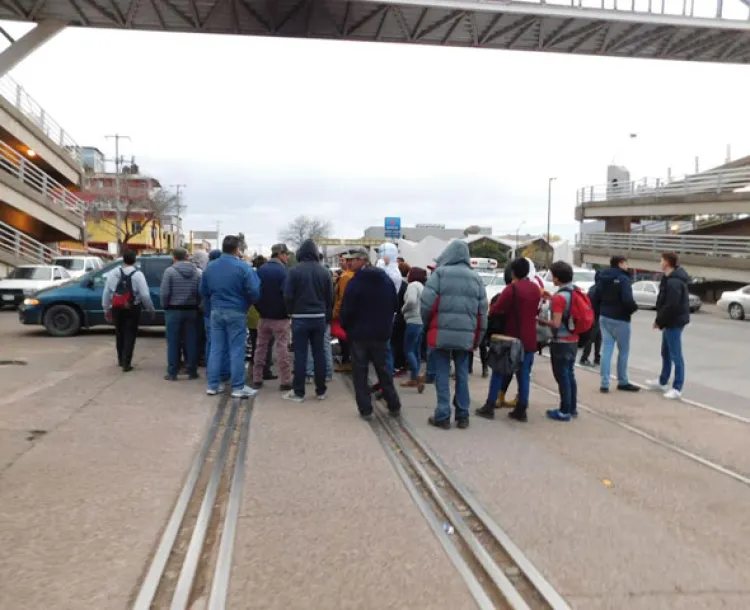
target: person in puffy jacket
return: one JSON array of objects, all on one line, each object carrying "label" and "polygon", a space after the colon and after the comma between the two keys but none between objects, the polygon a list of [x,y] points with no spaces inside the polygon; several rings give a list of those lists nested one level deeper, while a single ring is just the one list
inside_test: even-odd
[{"label": "person in puffy jacket", "polygon": [[[661,267],[663,272],[656,304],[656,318],[653,326],[662,332],[661,354],[662,358],[662,370],[659,378],[648,382],[650,388],[664,392],[665,399],[681,399],[685,380],[685,366],[682,345],[683,328],[690,323],[689,293],[688,286],[690,279],[688,274],[679,264],[678,256],[674,253],[666,252],[661,255]],[[674,378],[672,388],[668,386],[674,365]]]},{"label": "person in puffy jacket", "polygon": [[407,277],[408,285],[405,292],[403,305],[401,310],[405,323],[404,343],[403,349],[409,370],[411,375],[409,380],[402,382],[401,387],[416,387],[420,393],[424,390],[424,380],[420,377],[421,359],[421,349],[423,330],[423,325],[421,315],[421,299],[427,277],[426,270],[419,267],[412,267],[409,271]]},{"label": "person in puffy jacket", "polygon": [[450,364],[453,359],[456,375],[456,420],[459,428],[467,428],[469,424],[469,413],[470,397],[468,383],[468,361],[486,329],[488,305],[484,282],[470,266],[470,253],[466,242],[457,240],[449,244],[437,259],[437,267],[426,282],[421,301],[421,315],[427,336],[428,346],[434,350],[433,354],[436,377],[437,406],[435,413],[428,421],[431,425],[446,429],[450,429]]}]

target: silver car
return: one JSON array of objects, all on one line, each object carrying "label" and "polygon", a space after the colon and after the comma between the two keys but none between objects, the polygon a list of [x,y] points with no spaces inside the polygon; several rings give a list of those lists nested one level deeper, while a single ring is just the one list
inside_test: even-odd
[{"label": "silver car", "polygon": [[[634,283],[632,287],[634,299],[639,308],[644,309],[655,309],[659,290],[659,282],[651,281],[640,281]],[[689,302],[690,312],[694,313],[700,310],[702,305],[701,299],[697,295],[689,294]]]},{"label": "silver car", "polygon": [[746,316],[750,311],[750,286],[746,286],[738,290],[723,292],[717,304],[720,309],[727,311],[730,317],[735,320],[744,320]]}]

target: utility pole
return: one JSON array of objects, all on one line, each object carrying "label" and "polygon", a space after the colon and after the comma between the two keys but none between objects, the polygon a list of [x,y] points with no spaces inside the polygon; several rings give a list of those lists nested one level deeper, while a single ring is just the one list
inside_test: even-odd
[{"label": "utility pole", "polygon": [[122,238],[121,221],[121,185],[120,181],[121,163],[121,158],[119,150],[119,143],[121,139],[132,140],[129,136],[118,134],[104,136],[107,139],[115,139],[115,180],[116,194],[115,201],[116,223],[117,254],[121,255],[121,242]]},{"label": "utility pole", "polygon": [[176,189],[176,202],[177,224],[177,232],[175,242],[176,247],[182,246],[182,219],[181,215],[182,209],[181,194],[181,190],[188,185],[182,184],[173,184],[169,187]]},{"label": "utility pole", "polygon": [[557,179],[554,177],[550,177],[548,180],[548,199],[547,222],[547,242],[549,250],[547,258],[548,264],[548,268],[552,265],[551,238],[551,211],[552,189],[552,182]]}]

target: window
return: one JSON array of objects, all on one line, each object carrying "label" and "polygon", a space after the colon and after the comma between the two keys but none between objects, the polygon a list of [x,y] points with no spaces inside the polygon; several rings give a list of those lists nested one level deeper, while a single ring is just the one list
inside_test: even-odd
[{"label": "window", "polygon": [[741,292],[744,294],[746,294],[750,295],[750,286],[748,286],[741,290]]},{"label": "window", "polygon": [[149,286],[154,287],[160,286],[163,274],[168,267],[172,264],[172,259],[166,258],[150,258],[142,262],[145,277]]},{"label": "window", "polygon": [[87,260],[85,264],[85,271],[88,272],[95,270],[96,268],[95,262],[91,260]]},{"label": "window", "polygon": [[75,271],[79,271],[84,269],[84,262],[82,259],[70,258],[57,258],[52,261],[52,264],[62,267],[65,269]]},{"label": "window", "polygon": [[648,284],[645,284],[645,292],[649,293],[654,294],[656,293],[656,289],[654,285],[650,283],[646,283]]},{"label": "window", "polygon": [[52,269],[48,267],[18,267],[12,271],[9,276],[9,279],[26,280],[48,281],[52,279]]},{"label": "window", "polygon": [[595,280],[595,272],[587,270],[583,270],[579,271],[574,271],[574,275],[573,280],[575,282],[589,282],[593,283]]},{"label": "window", "polygon": [[143,226],[142,228],[142,223],[138,221],[133,221],[131,224],[131,233],[134,235],[141,233]]}]

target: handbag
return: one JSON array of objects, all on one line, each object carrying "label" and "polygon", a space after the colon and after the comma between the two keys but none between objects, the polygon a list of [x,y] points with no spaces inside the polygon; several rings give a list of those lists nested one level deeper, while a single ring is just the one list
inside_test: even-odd
[{"label": "handbag", "polygon": [[[537,323],[536,331],[537,335],[537,346],[544,346],[550,344],[553,338],[553,331],[551,327]],[[547,304],[543,304],[539,314],[539,318],[545,320],[551,320],[551,315],[550,309]]]},{"label": "handbag", "polygon": [[[519,338],[509,336],[501,334],[491,334],[489,342],[488,364],[494,373],[508,378],[520,370],[525,355],[523,345]],[[515,316],[517,332],[521,333],[518,312],[516,305],[516,287],[513,285],[513,307],[515,312]]]},{"label": "handbag", "polygon": [[346,333],[342,327],[339,319],[333,319],[330,326],[330,331],[332,337],[341,341],[345,341],[347,337]]}]

